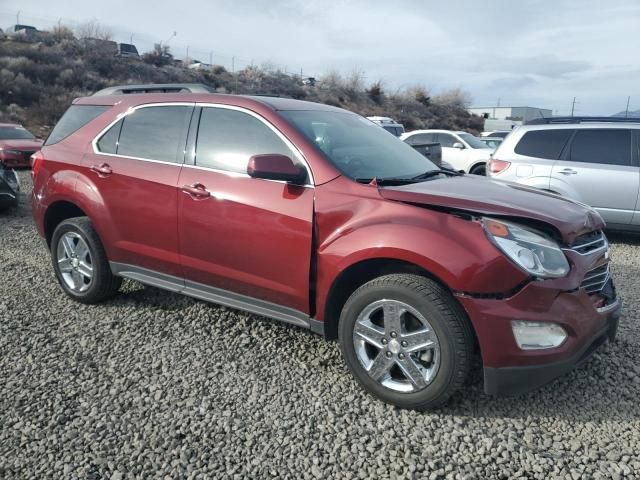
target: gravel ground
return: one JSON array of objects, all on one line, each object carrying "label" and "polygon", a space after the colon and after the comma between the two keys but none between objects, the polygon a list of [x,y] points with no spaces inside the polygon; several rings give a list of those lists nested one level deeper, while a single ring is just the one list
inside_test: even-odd
[{"label": "gravel ground", "polygon": [[[618,287],[626,305],[616,343],[601,350],[584,367],[533,393],[516,398],[494,399],[483,394],[479,375],[443,409],[429,413],[404,412],[374,400],[357,386],[343,364],[337,345],[303,330],[126,281],[118,298],[98,307],[73,303],[60,291],[31,219],[27,195],[23,194],[21,209],[0,214],[0,478],[296,478],[431,478],[479,479],[502,478],[640,478],[640,332],[637,309],[640,284],[639,239],[631,237],[614,237],[612,252]],[[25,191],[30,188],[28,172],[20,172]]]}]

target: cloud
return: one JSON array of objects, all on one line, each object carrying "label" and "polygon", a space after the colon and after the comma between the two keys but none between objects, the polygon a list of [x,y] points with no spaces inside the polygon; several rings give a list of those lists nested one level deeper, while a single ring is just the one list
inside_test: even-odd
[{"label": "cloud", "polygon": [[565,77],[572,74],[585,72],[591,69],[593,65],[586,61],[579,61],[575,60],[561,59],[553,55],[537,55],[537,56],[514,58],[498,58],[489,66],[482,64],[483,69],[490,68],[493,72],[536,75],[543,77],[554,78]]},{"label": "cloud", "polygon": [[640,85],[629,72],[640,69],[636,38],[640,19],[640,3],[636,0],[584,0],[580,1],[496,0],[481,3],[476,0],[453,0],[446,2],[343,0],[182,0],[179,13],[164,0],[112,0],[107,10],[98,3],[84,0],[66,0],[53,6],[50,0],[2,0],[0,23],[11,24],[18,9],[23,21],[51,27],[61,17],[63,22],[96,19],[112,27],[118,41],[128,41],[130,34],[142,50],[152,48],[154,42],[164,41],[175,30],[179,34],[169,42],[175,55],[184,57],[188,46],[191,57],[207,59],[212,51],[214,62],[230,67],[233,58],[235,68],[268,62],[295,72],[318,76],[334,68],[343,72],[364,71],[368,82],[383,80],[389,91],[408,85],[425,84],[435,91],[461,87],[470,92],[477,104],[501,98],[503,104],[516,103],[563,110],[575,96],[581,99],[581,113],[603,114],[620,110],[621,96],[632,95],[632,107],[640,107]]}]

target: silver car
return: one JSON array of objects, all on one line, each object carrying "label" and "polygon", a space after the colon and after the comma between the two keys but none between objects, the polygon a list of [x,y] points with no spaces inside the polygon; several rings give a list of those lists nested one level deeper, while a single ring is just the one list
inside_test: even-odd
[{"label": "silver car", "polygon": [[610,229],[629,230],[640,230],[640,201],[638,197],[640,190],[640,119],[619,119],[613,118],[557,118],[540,120],[535,124],[523,125],[512,132],[495,151],[487,169],[488,176],[538,188],[572,198],[593,207],[602,215]]}]

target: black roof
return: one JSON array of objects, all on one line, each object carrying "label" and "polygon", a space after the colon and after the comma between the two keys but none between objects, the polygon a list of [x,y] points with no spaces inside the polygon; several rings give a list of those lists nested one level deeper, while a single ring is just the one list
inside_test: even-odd
[{"label": "black roof", "polygon": [[599,123],[640,123],[640,118],[634,117],[598,117],[594,116],[590,117],[584,116],[579,117],[556,117],[538,118],[524,122],[525,125],[563,124]]}]

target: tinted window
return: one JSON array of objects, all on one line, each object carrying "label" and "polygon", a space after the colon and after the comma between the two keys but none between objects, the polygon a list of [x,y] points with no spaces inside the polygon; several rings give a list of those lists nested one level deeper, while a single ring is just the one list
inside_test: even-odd
[{"label": "tinted window", "polygon": [[442,147],[453,147],[454,142],[455,143],[459,143],[459,140],[454,137],[454,136],[447,134],[446,134],[441,133],[437,134],[437,142],[439,142],[440,143]]},{"label": "tinted window", "polygon": [[479,139],[468,133],[460,133],[459,136],[461,138],[472,148],[475,149],[479,149],[486,148],[486,145]]},{"label": "tinted window", "polygon": [[329,161],[350,178],[369,181],[373,178],[382,179],[412,177],[436,168],[436,166],[406,143],[395,138],[368,120],[355,114],[342,111],[280,111],[281,115],[287,119],[313,144],[322,152]]},{"label": "tinted window", "polygon": [[117,154],[127,156],[169,162],[182,162],[179,153],[184,152],[186,132],[192,110],[191,106],[158,106],[138,109],[124,119],[117,148]]},{"label": "tinted window", "polygon": [[557,130],[539,130],[526,132],[515,148],[515,153],[538,158],[557,160],[572,132],[570,129],[559,129]]},{"label": "tinted window", "polygon": [[425,134],[417,134],[412,136],[407,139],[407,143],[413,145],[417,145],[431,143],[436,143],[436,135],[431,133]]},{"label": "tinted window", "polygon": [[596,130],[577,130],[571,145],[570,158],[571,161],[579,162],[609,164],[622,165],[631,165],[631,144],[630,131],[621,129],[600,129]]},{"label": "tinted window", "polygon": [[0,127],[0,140],[19,139],[34,139],[35,137],[27,130],[24,127],[15,125],[17,126],[12,126]]},{"label": "tinted window", "polygon": [[120,134],[120,130],[123,122],[122,119],[113,126],[99,139],[97,143],[97,147],[100,152],[114,154],[116,153],[118,139]]},{"label": "tinted window", "polygon": [[73,133],[94,119],[109,108],[108,106],[81,105],[73,105],[67,110],[58,122],[47,139],[44,145],[49,145],[57,143]]},{"label": "tinted window", "polygon": [[196,148],[196,161],[197,165],[216,169],[241,173],[246,173],[248,162],[251,156],[259,154],[283,154],[295,160],[294,155],[284,142],[264,123],[251,115],[238,111],[220,108],[203,108],[201,116]]}]

